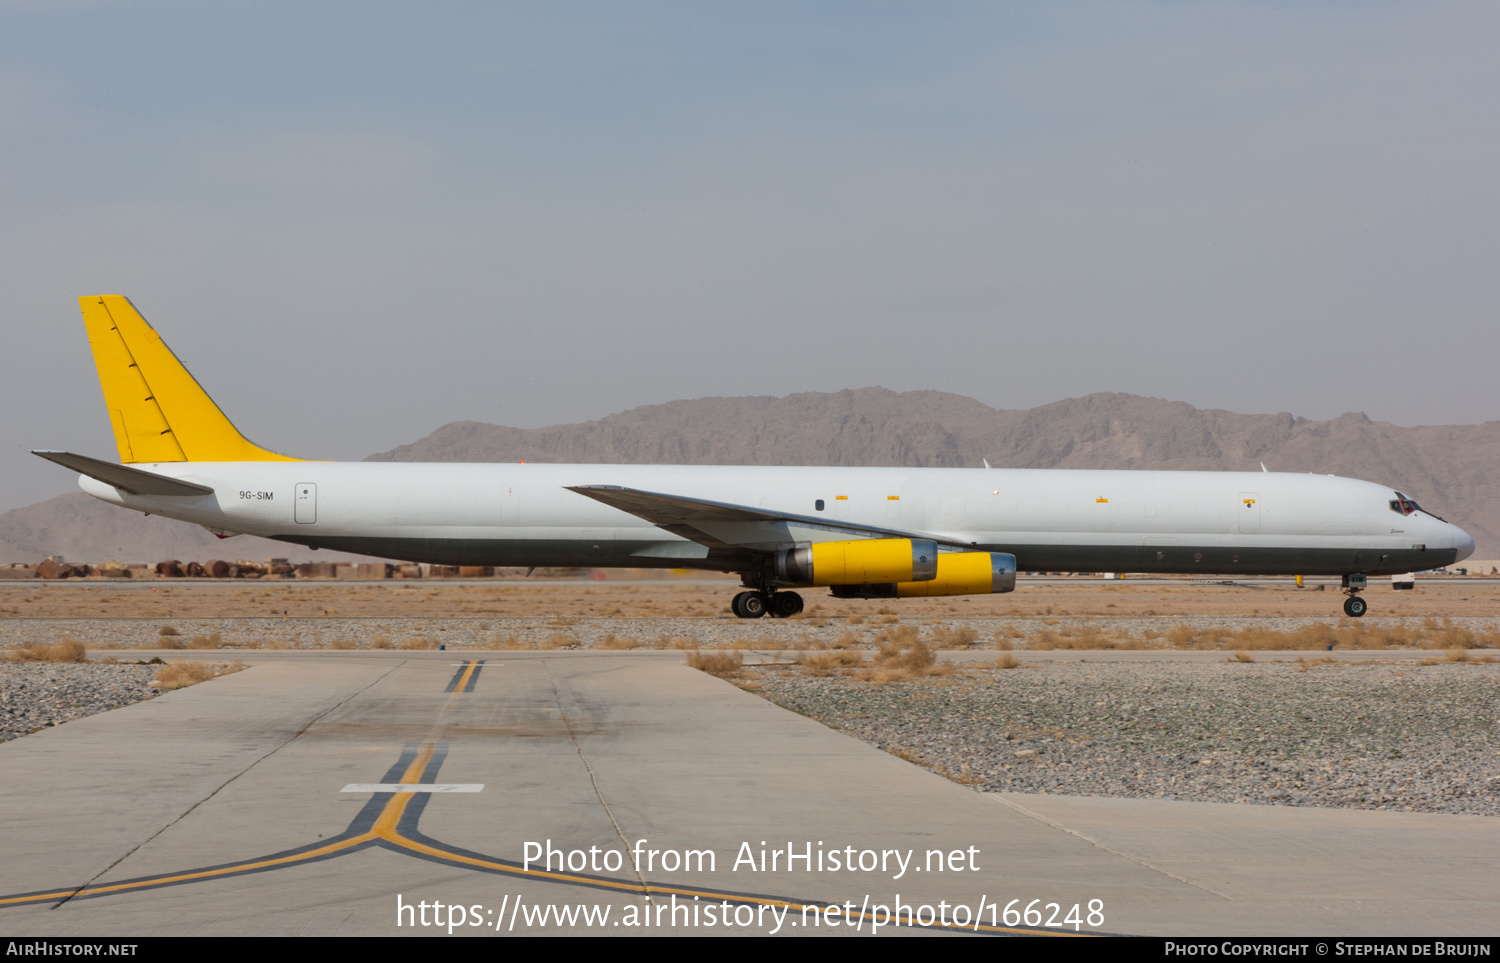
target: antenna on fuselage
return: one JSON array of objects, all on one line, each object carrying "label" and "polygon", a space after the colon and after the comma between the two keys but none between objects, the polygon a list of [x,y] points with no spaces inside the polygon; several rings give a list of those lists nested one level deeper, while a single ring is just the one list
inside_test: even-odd
[{"label": "antenna on fuselage", "polygon": [[985,469],[990,469],[991,467],[987,460],[988,459],[981,459]]}]

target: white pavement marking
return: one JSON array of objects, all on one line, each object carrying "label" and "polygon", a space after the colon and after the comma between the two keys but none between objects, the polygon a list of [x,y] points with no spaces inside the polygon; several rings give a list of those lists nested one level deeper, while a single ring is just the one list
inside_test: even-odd
[{"label": "white pavement marking", "polygon": [[481,792],[485,784],[348,784],[340,791],[347,793],[442,793]]}]

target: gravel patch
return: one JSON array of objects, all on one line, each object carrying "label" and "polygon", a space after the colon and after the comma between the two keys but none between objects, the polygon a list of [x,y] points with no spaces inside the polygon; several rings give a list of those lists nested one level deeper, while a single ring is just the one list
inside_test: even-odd
[{"label": "gravel patch", "polygon": [[748,687],[775,702],[982,791],[1062,794],[1388,810],[1500,815],[1500,664],[1344,663],[1308,666],[1291,663],[1084,663],[1034,663],[1018,669],[969,671],[963,679],[929,679],[878,686],[844,677],[808,678],[791,669],[759,670]]},{"label": "gravel patch", "polygon": [[0,663],[0,743],[52,726],[154,697],[158,691],[147,686],[160,667],[103,663]]}]

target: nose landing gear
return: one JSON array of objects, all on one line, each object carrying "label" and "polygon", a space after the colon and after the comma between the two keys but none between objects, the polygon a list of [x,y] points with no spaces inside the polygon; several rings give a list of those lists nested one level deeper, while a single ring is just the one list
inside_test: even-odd
[{"label": "nose landing gear", "polygon": [[785,618],[793,616],[803,611],[804,604],[801,596],[793,592],[745,591],[735,595],[731,603],[731,611],[739,618],[759,618],[769,613],[776,618]]},{"label": "nose landing gear", "polygon": [[1347,597],[1342,608],[1346,615],[1352,618],[1362,617],[1366,612],[1368,607],[1366,602],[1360,598],[1358,593],[1367,588],[1367,578],[1363,573],[1346,574],[1342,580],[1342,587]]}]

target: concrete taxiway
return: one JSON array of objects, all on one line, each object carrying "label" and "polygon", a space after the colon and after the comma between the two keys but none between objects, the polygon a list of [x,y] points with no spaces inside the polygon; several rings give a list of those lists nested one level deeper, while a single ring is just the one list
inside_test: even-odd
[{"label": "concrete taxiway", "polygon": [[[449,932],[434,910],[398,914],[398,905],[465,906],[454,935],[551,932],[747,934],[787,934],[866,932],[900,904],[916,914],[969,922],[970,932],[1057,931],[1076,904],[1082,931],[1183,935],[1493,935],[1500,910],[1500,820],[1477,817],[977,793],[687,667],[680,652],[468,652],[236,653],[251,669],[0,745],[0,924],[10,935],[431,935]],[[572,865],[524,866],[528,842],[577,854]],[[1007,927],[1002,911],[1035,902],[1042,918]],[[556,911],[582,905],[611,915],[558,923]],[[712,851],[712,865],[680,865],[686,850]],[[832,868],[836,854],[885,868]],[[813,863],[785,863],[787,846]]]}]

